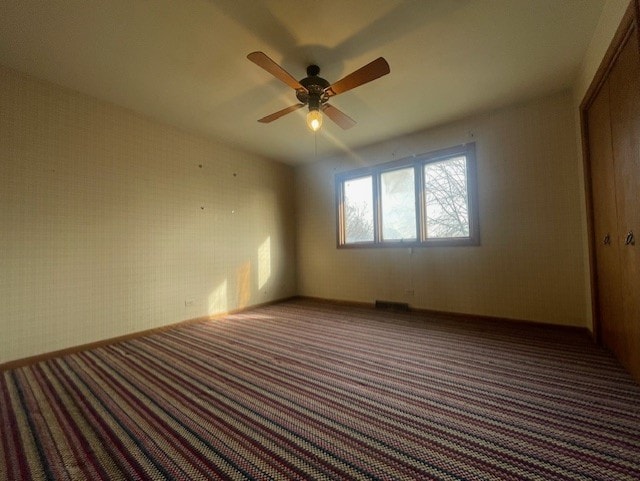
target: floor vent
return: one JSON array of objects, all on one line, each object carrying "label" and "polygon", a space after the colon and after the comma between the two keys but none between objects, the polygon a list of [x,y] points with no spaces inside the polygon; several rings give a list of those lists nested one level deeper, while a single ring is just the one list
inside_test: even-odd
[{"label": "floor vent", "polygon": [[396,311],[406,312],[410,311],[408,303],[394,302],[390,301],[376,300],[375,303],[375,307],[376,309]]}]

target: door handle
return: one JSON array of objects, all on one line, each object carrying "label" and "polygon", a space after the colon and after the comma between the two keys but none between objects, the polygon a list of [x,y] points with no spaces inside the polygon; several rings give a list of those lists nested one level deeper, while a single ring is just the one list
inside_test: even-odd
[{"label": "door handle", "polygon": [[611,241],[610,236],[608,233],[604,236],[603,243],[603,245],[610,245]]},{"label": "door handle", "polygon": [[625,239],[625,245],[635,245],[634,235],[632,231],[629,231]]}]

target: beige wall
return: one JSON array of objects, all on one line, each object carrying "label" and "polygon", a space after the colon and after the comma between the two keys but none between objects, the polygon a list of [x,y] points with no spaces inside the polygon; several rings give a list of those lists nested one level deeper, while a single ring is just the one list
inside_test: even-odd
[{"label": "beige wall", "polygon": [[272,300],[295,294],[293,200],[291,189],[293,174],[291,167],[261,159],[158,123],[118,107],[0,67],[0,363]]},{"label": "beige wall", "polygon": [[[581,237],[581,198],[571,92],[565,92],[520,106],[479,116],[377,145],[348,155],[303,166],[296,169],[298,245],[297,260],[298,291],[301,295],[366,302],[378,299],[406,302],[415,307],[439,310],[581,326],[585,326],[588,308],[584,288],[586,275]],[[481,246],[444,248],[336,249],[334,174],[364,165],[376,164],[463,143],[476,141],[479,187]]]}]

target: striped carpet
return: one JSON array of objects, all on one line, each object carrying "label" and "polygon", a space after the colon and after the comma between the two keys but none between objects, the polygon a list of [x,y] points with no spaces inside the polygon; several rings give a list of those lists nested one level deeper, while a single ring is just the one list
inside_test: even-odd
[{"label": "striped carpet", "polygon": [[36,480],[372,479],[397,480],[640,480],[640,389],[610,356],[577,331],[476,321],[458,321],[295,300],[71,355],[2,373],[0,380],[0,480]]}]

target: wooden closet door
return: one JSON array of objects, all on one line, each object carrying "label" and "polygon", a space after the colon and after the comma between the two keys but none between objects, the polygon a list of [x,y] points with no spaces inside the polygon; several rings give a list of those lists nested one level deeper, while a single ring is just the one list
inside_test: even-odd
[{"label": "wooden closet door", "polygon": [[627,351],[626,340],[623,330],[624,316],[622,301],[620,262],[619,264],[620,239],[617,218],[616,193],[614,167],[613,163],[609,98],[609,85],[607,81],[601,88],[589,109],[587,118],[590,160],[593,213],[593,228],[597,285],[597,302],[601,341],[614,352]]},{"label": "wooden closet door", "polygon": [[[620,234],[620,264],[623,274],[621,287],[624,309],[624,319],[622,328],[627,339],[625,350],[620,353],[620,359],[634,375],[636,379],[640,379],[640,197],[640,52],[636,30],[633,29],[609,75],[609,98],[611,118],[611,135],[614,162],[619,236]],[[625,239],[630,231],[636,240],[625,244]]]}]

